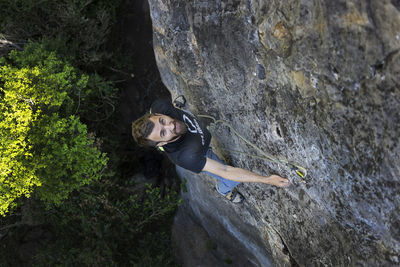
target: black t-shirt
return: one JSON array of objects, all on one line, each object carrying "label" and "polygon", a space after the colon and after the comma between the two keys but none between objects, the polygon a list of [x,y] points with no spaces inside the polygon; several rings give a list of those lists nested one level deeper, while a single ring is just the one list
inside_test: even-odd
[{"label": "black t-shirt", "polygon": [[211,135],[205,126],[194,116],[182,110],[175,108],[169,100],[159,99],[154,102],[151,107],[151,112],[166,115],[174,119],[184,122],[188,129],[187,133],[186,133],[176,141],[165,145],[163,147],[169,158],[177,165],[185,169],[187,169],[196,173],[200,173],[204,167],[206,162],[206,153],[210,145]]}]

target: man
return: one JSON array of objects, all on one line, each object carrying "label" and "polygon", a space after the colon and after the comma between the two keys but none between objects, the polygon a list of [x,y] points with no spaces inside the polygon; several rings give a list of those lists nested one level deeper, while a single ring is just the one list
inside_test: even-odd
[{"label": "man", "polygon": [[211,135],[207,129],[192,114],[176,108],[168,100],[157,100],[152,104],[150,114],[147,114],[132,123],[132,136],[139,145],[144,146],[162,147],[172,161],[177,165],[196,173],[205,172],[218,179],[216,188],[218,192],[226,197],[231,201],[235,203],[240,203],[244,200],[243,196],[234,189],[241,182],[255,182],[268,184],[280,187],[288,187],[290,184],[289,180],[276,175],[265,177],[249,171],[227,165],[223,162],[215,155],[210,147]]}]

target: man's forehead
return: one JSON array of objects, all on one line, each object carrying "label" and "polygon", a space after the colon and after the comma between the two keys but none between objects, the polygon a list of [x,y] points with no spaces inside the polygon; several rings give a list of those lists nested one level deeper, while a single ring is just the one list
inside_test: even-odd
[{"label": "man's forehead", "polygon": [[155,120],[162,116],[161,114],[150,114],[152,115],[148,118],[153,121],[154,120]]},{"label": "man's forehead", "polygon": [[161,117],[167,117],[169,116],[162,114],[156,113],[150,117],[150,119],[153,118],[153,120],[156,120],[160,118]]}]

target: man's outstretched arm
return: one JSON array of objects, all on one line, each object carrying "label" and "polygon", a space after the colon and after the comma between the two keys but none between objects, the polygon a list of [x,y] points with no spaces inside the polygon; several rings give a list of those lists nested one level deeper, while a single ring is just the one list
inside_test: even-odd
[{"label": "man's outstretched arm", "polygon": [[230,180],[241,182],[248,182],[263,183],[272,185],[280,187],[287,187],[291,184],[287,178],[283,178],[277,175],[272,175],[267,177],[259,175],[241,168],[231,167],[233,166],[224,165],[214,160],[207,158],[206,163],[203,170],[217,175]]}]

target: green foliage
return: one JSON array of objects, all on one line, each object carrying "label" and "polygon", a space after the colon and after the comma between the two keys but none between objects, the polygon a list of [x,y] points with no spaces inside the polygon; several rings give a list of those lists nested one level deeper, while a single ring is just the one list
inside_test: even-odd
[{"label": "green foliage", "polygon": [[233,262],[232,259],[228,258],[227,258],[224,260],[226,264],[230,265],[234,263]]},{"label": "green foliage", "polygon": [[77,117],[71,116],[68,118],[59,118],[57,114],[54,114],[50,117],[44,115],[37,128],[33,129],[30,141],[36,146],[35,154],[40,156],[33,157],[32,163],[37,169],[36,173],[42,184],[38,191],[40,200],[41,199],[48,203],[60,204],[62,200],[66,198],[70,192],[81,187],[81,186],[99,178],[102,169],[105,165],[107,161],[105,155],[93,146],[93,139],[88,136],[85,125],[81,123]]},{"label": "green foliage", "polygon": [[181,188],[184,194],[185,193],[187,192],[187,180],[188,179],[184,178],[182,183],[181,184]]},{"label": "green foliage", "polygon": [[100,180],[73,194],[63,205],[44,214],[56,235],[54,243],[42,248],[35,258],[39,266],[124,266],[129,262],[129,266],[173,266],[170,242],[170,227],[175,209],[181,202],[177,192],[168,190],[162,195],[159,188],[147,185],[147,189],[134,193],[132,185],[127,180],[123,185],[111,184],[109,180]]},{"label": "green foliage", "polygon": [[206,247],[207,251],[211,251],[217,249],[217,246],[212,240],[208,239],[206,241]]},{"label": "green foliage", "polygon": [[[109,0],[1,0],[0,5],[0,39],[4,45],[0,47],[0,56],[8,54],[7,58],[0,58],[0,151],[2,159],[0,167],[0,202],[3,215],[21,201],[21,196],[37,196],[24,201],[13,214],[0,218],[0,237],[2,241],[0,252],[0,266],[174,266],[170,243],[170,232],[175,208],[182,201],[178,199],[177,190],[162,190],[156,187],[138,185],[126,178],[138,164],[132,157],[132,141],[121,140],[120,129],[122,124],[115,110],[116,90],[112,83],[105,81],[102,75],[107,74],[109,79],[121,80],[119,68],[133,65],[125,39],[125,23],[120,25],[121,32],[109,34],[116,19],[131,16],[128,6],[132,7],[132,0]],[[33,258],[19,256],[21,243],[32,228],[42,230],[47,237],[36,242],[41,251]],[[21,51],[8,53],[12,47]],[[107,157],[99,151],[100,145],[102,150],[107,152]]]},{"label": "green foliage", "polygon": [[58,53],[65,52],[65,55],[73,55],[71,58],[84,65],[92,65],[105,58],[110,58],[111,54],[107,53],[102,47],[106,42],[110,32],[111,27],[116,18],[116,10],[122,0],[111,1],[103,0],[44,0],[40,1],[32,0],[2,0],[0,3],[0,9],[2,12],[0,18],[0,32],[8,38],[19,40],[33,39],[37,40],[44,37],[55,41],[52,48],[57,48]]},{"label": "green foliage", "polygon": [[170,237],[171,233],[169,231],[153,232],[150,231],[146,233],[137,241],[138,243],[136,250],[130,254],[129,262],[131,266],[135,267],[154,266],[161,266],[165,267],[170,266],[176,266],[173,260],[171,248],[171,242]]},{"label": "green foliage", "polygon": [[[15,206],[15,200],[22,196],[29,197],[36,186],[40,198],[48,203],[59,204],[70,192],[91,181],[99,178],[100,170],[105,166],[107,159],[93,144],[94,140],[88,135],[86,127],[72,111],[77,109],[72,97],[78,92],[84,92],[89,80],[88,76],[82,75],[69,64],[58,59],[54,53],[46,51],[40,44],[30,43],[23,52],[11,52],[8,60],[1,58],[0,63],[0,151],[2,160],[0,164],[0,214],[4,215],[11,208]],[[84,98],[86,93],[81,93]]]}]

